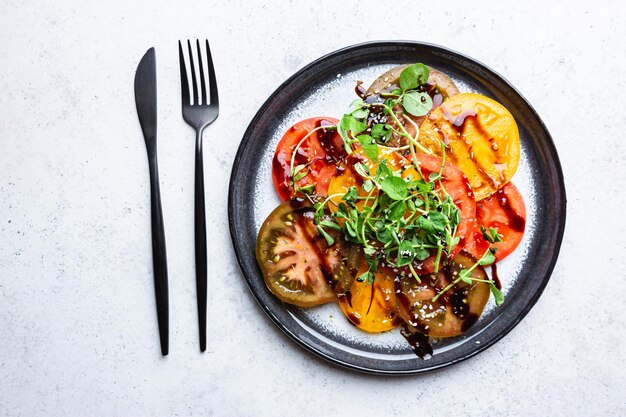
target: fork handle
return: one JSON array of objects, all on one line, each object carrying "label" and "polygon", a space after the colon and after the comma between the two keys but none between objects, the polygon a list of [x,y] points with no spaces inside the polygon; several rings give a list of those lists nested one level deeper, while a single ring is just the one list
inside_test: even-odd
[{"label": "fork handle", "polygon": [[202,140],[202,135],[204,128],[201,128],[196,131],[195,173],[195,247],[196,269],[196,281],[200,347],[201,352],[206,351],[206,324],[207,302],[207,245],[206,228],[205,205],[203,163]]}]

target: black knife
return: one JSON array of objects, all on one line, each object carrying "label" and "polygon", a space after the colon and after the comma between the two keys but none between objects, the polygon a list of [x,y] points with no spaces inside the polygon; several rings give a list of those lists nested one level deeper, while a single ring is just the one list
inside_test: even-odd
[{"label": "black knife", "polygon": [[136,71],[134,84],[135,98],[138,115],[146,144],[149,164],[151,193],[152,246],[153,250],[153,261],[157,314],[162,355],[168,355],[169,339],[168,335],[169,327],[168,282],[166,248],[157,165],[157,110],[156,71],[155,48],[150,48],[145,54],[141,60]]}]

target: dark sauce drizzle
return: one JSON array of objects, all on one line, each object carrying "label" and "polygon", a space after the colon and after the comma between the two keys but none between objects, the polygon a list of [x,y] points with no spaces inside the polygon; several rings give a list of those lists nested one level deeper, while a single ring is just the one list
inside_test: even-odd
[{"label": "dark sauce drizzle", "polygon": [[335,164],[341,161],[345,157],[346,153],[341,138],[335,129],[328,129],[328,127],[335,126],[335,124],[327,120],[323,119],[318,122],[316,127],[321,127],[322,128],[318,133],[318,141],[326,153],[326,159],[328,163]]},{"label": "dark sauce drizzle", "polygon": [[424,359],[433,355],[433,349],[428,336],[416,330],[411,328],[407,323],[403,323],[400,330],[401,335],[405,338],[411,347],[414,353],[420,358]]},{"label": "dark sauce drizzle", "polygon": [[357,84],[355,87],[355,92],[358,97],[362,99],[365,99],[367,90],[363,87],[362,82],[357,82]]},{"label": "dark sauce drizzle", "polygon": [[500,290],[502,289],[502,287],[500,279],[497,271],[497,267],[495,263],[491,265],[491,277],[494,282],[496,288]]},{"label": "dark sauce drizzle", "polygon": [[[349,322],[357,327],[361,322],[360,318],[355,315],[352,311],[349,311],[344,313],[348,316],[347,317]],[[348,289],[344,294],[338,294],[338,299],[347,299],[349,305],[352,307],[352,304],[351,293]]]},{"label": "dark sauce drizzle", "polygon": [[510,220],[508,226],[514,231],[519,232],[523,232],[525,228],[525,219],[517,214],[510,204],[508,199],[502,188],[496,192],[496,197],[499,203],[501,208],[506,212],[507,216]]}]

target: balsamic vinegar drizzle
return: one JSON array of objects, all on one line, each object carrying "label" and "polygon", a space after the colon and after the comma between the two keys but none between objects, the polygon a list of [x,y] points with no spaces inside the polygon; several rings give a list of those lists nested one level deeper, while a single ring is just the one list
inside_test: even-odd
[{"label": "balsamic vinegar drizzle", "polygon": [[322,119],[317,123],[316,128],[323,128],[318,132],[318,141],[326,153],[326,161],[331,164],[336,164],[343,160],[346,152],[343,146],[343,142],[336,130],[327,129],[328,127],[337,125],[335,123]]},{"label": "balsamic vinegar drizzle", "polygon": [[501,290],[502,288],[501,282],[497,271],[497,267],[495,263],[491,265],[491,275],[492,279],[494,282],[497,289]]},{"label": "balsamic vinegar drizzle", "polygon": [[414,353],[419,357],[423,359],[427,357],[433,356],[433,349],[428,336],[413,329],[411,329],[409,325],[405,323],[403,323],[400,330],[401,335],[404,337],[411,347]]},{"label": "balsamic vinegar drizzle", "polygon": [[363,87],[363,85],[362,81],[357,83],[355,87],[355,92],[358,97],[362,99],[365,99],[367,90]]},{"label": "balsamic vinegar drizzle", "polygon": [[513,231],[519,232],[523,232],[525,228],[525,218],[519,216],[517,212],[511,207],[507,198],[502,188],[495,193],[501,208],[506,212],[508,218],[510,219],[509,226]]}]

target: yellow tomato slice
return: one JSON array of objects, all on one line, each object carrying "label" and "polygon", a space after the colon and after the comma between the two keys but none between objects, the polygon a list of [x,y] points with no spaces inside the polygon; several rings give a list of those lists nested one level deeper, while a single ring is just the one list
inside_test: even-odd
[{"label": "yellow tomato slice", "polygon": [[[339,304],[343,312],[350,322],[366,332],[378,333],[390,330],[395,327],[402,321],[398,313],[397,304],[395,295],[394,276],[393,272],[386,269],[380,269],[378,273],[374,273],[375,279],[373,283],[354,281],[349,291],[344,294],[339,296]],[[358,274],[359,275],[367,270],[367,266],[363,264]]]},{"label": "yellow tomato slice", "polygon": [[520,156],[520,143],[518,127],[511,113],[501,104],[483,95],[472,93],[462,93],[449,98],[433,111],[420,127],[419,142],[438,155],[442,155],[441,142],[447,145],[447,158],[460,168],[467,177],[475,195],[477,201],[489,197],[508,182],[517,170]]}]

